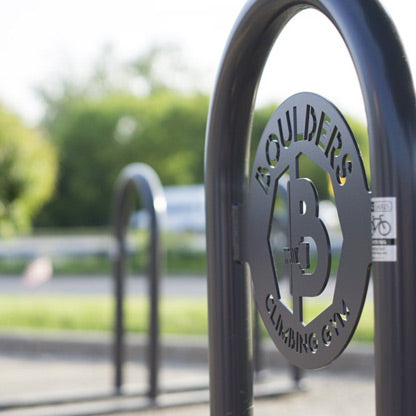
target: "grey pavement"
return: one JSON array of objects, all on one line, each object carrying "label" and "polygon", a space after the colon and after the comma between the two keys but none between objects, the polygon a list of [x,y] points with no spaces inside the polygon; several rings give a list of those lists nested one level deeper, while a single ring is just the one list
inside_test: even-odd
[{"label": "grey pavement", "polygon": [[[92,234],[58,234],[29,236],[21,236],[10,239],[4,239],[0,240],[0,258],[20,257],[29,259],[40,256],[74,256],[97,255],[97,254],[110,256],[114,253],[115,247],[115,241],[110,228],[107,232]],[[192,240],[192,247],[201,250],[205,250],[205,238],[204,234],[194,234]],[[127,238],[127,247],[132,248],[137,247],[137,243],[128,233]]]},{"label": "grey pavement", "polygon": [[[127,383],[124,398],[111,397],[112,368],[108,361],[99,359],[61,358],[50,356],[35,359],[18,357],[11,355],[0,355],[1,375],[0,405],[4,416],[22,416],[99,415],[110,414],[178,416],[197,415],[209,415],[208,394],[206,390],[189,392],[162,394],[156,403],[157,407],[150,410],[148,401],[139,394],[145,391],[146,370],[141,362],[128,362],[126,366]],[[307,414],[317,414],[325,416],[375,415],[373,374],[351,369],[341,372],[329,369],[306,373],[303,381],[304,391],[293,390],[293,385],[287,368],[269,371],[267,379],[255,391],[261,392],[264,386],[269,394],[267,399],[256,399],[254,405],[254,415],[271,416],[303,416]],[[185,363],[165,363],[161,373],[161,385],[163,389],[175,387],[191,388],[197,385],[207,386],[208,372],[206,366],[190,366]],[[59,400],[68,397],[69,403],[65,405],[46,406],[31,408],[4,408],[17,402],[36,400]],[[74,400],[82,396],[101,396],[107,394],[106,399],[83,402]],[[279,397],[277,393],[286,393]],[[194,404],[200,400],[203,404]]]},{"label": "grey pavement", "polygon": [[[112,277],[108,275],[87,276],[73,275],[55,277],[36,287],[31,287],[25,286],[22,279],[18,276],[0,276],[0,293],[5,294],[109,294],[113,293],[114,285]],[[195,296],[206,297],[206,280],[204,276],[193,275],[187,276],[171,276],[161,279],[161,294],[173,296]],[[137,276],[126,278],[126,293],[134,295],[142,295],[147,293],[148,289],[148,279],[144,276]]]},{"label": "grey pavement", "polygon": [[[114,285],[111,275],[82,276],[80,275],[67,275],[65,276],[56,276],[37,287],[26,287],[19,276],[0,276],[0,294],[70,294],[109,294],[113,293]],[[161,295],[178,296],[190,296],[207,297],[207,284],[205,276],[197,275],[177,275],[175,276],[164,276],[161,280]],[[126,293],[133,295],[142,295],[147,293],[148,289],[148,281],[146,276],[141,275],[137,276],[131,276],[126,278]],[[330,279],[327,288],[321,296],[328,297],[333,294],[335,282],[334,279]],[[284,281],[280,288],[282,294],[289,293],[288,281]],[[373,295],[373,288],[371,283],[368,289],[367,299],[372,299]]]},{"label": "grey pavement", "polygon": [[[128,335],[127,342],[125,372],[125,396],[116,399],[112,394],[113,367],[111,363],[111,334],[74,333],[10,332],[0,331],[0,410],[4,416],[37,416],[129,414],[162,415],[209,415],[207,390],[168,394],[164,393],[157,400],[157,408],[149,409],[150,402],[143,397],[147,380],[146,359],[146,337]],[[262,344],[263,381],[255,391],[268,395],[267,400],[257,400],[255,404],[255,414],[269,416],[318,414],[322,416],[333,415],[374,415],[374,382],[373,351],[371,346],[351,345],[339,359],[323,370],[305,372],[303,382],[306,391],[294,391],[289,366],[268,340]],[[162,337],[160,381],[162,390],[185,387],[193,389],[197,386],[208,386],[208,343],[206,338]],[[64,399],[67,403],[63,405],[18,408],[11,406],[17,403],[46,400],[58,401]],[[79,398],[88,396],[97,400],[79,402]],[[276,393],[287,393],[292,393],[278,397]],[[188,406],[177,406],[184,403]]]},{"label": "grey pavement", "polygon": [[54,235],[20,236],[12,239],[4,239],[0,240],[0,257],[14,257],[31,258],[39,256],[51,256],[62,255],[71,256],[93,254],[111,254],[114,249],[114,241],[110,233],[104,234]]}]

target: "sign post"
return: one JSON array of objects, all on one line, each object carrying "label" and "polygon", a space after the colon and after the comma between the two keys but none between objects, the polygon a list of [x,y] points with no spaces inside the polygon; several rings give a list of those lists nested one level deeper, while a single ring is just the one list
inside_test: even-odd
[{"label": "sign post", "polygon": [[[326,365],[342,351],[351,336],[358,319],[367,283],[368,265],[373,260],[375,317],[376,404],[377,416],[410,416],[416,414],[416,396],[413,389],[416,384],[416,326],[413,318],[416,314],[416,280],[413,275],[416,268],[416,220],[413,214],[416,210],[416,107],[413,84],[403,50],[392,23],[376,0],[252,0],[247,3],[234,28],[224,54],[211,104],[208,122],[205,166],[206,188],[211,401],[211,414],[216,415],[252,415],[252,360],[250,319],[249,270],[253,275],[257,301],[269,332],[278,326],[279,313],[285,325],[274,341],[290,361],[309,368]],[[288,314],[279,303],[279,296],[273,273],[256,266],[260,263],[250,244],[267,244],[260,239],[246,244],[248,237],[263,232],[251,224],[243,225],[251,221],[250,210],[255,205],[269,215],[266,190],[278,179],[277,148],[275,139],[264,138],[263,159],[259,165],[258,176],[251,179],[265,195],[256,203],[248,184],[248,154],[249,136],[256,92],[263,68],[274,42],[285,25],[296,13],[310,6],[327,16],[340,33],[349,51],[359,79],[366,109],[370,143],[372,194],[366,194],[365,184],[360,178],[360,164],[353,151],[348,151],[349,158],[338,160],[339,172],[331,166],[331,149],[327,142],[315,150],[294,137],[290,145],[286,135],[279,156],[289,164],[289,173],[294,184],[290,192],[292,201],[299,201],[291,215],[301,217],[304,225],[294,226],[290,232],[292,240],[286,254],[292,268],[292,294],[294,301],[293,314]],[[312,186],[298,177],[293,159],[297,152],[321,151],[322,166],[329,162],[330,180],[354,182],[361,193],[359,207],[355,207],[363,217],[361,225],[347,215],[340,215],[340,221],[352,225],[355,236],[343,251],[346,274],[354,274],[358,287],[342,283],[327,314],[317,319],[316,326],[305,331],[302,327],[302,297],[317,295],[326,283],[330,252],[323,226],[308,208],[317,205]],[[308,249],[303,240],[308,235],[320,246],[320,271],[314,275],[311,282],[305,282]],[[351,201],[351,197],[346,187],[336,196],[338,209]],[[364,253],[356,253],[353,246],[362,226]],[[304,214],[299,204],[302,200],[307,205]],[[331,322],[340,315],[336,329]],[[305,342],[305,334],[311,334],[311,342]],[[270,264],[270,258],[266,256],[263,265]],[[263,249],[257,248],[258,254],[265,256]],[[359,265],[353,264],[357,257]]]}]

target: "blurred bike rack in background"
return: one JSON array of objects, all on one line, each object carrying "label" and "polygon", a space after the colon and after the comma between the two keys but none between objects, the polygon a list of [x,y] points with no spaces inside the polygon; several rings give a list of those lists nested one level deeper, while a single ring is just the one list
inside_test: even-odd
[{"label": "blurred bike rack in background", "polygon": [[125,271],[126,249],[125,235],[129,222],[131,207],[130,203],[133,191],[137,191],[140,196],[143,207],[148,212],[150,220],[150,240],[148,258],[148,273],[150,310],[148,332],[148,366],[149,382],[148,397],[154,400],[158,392],[159,354],[159,317],[158,310],[160,286],[161,253],[160,230],[161,218],[166,210],[166,202],[160,181],[155,171],[146,164],[136,163],[127,166],[122,170],[117,181],[115,198],[114,215],[114,233],[116,241],[116,248],[114,266],[116,310],[115,309],[114,355],[115,377],[114,384],[117,394],[121,394],[123,378],[124,346],[124,316],[123,311]]}]

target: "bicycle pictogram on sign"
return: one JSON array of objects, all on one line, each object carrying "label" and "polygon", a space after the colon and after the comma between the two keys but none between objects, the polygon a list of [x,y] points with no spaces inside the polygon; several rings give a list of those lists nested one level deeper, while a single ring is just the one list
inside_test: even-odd
[{"label": "bicycle pictogram on sign", "polygon": [[378,217],[374,216],[373,216],[371,221],[372,227],[372,233],[378,232],[380,235],[384,236],[388,236],[390,233],[392,228],[390,223],[386,220],[384,218],[384,214],[380,214]]}]

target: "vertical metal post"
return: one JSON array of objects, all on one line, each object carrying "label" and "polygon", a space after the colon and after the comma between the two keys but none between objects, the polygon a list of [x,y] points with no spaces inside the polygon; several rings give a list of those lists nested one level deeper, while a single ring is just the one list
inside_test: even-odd
[{"label": "vertical metal post", "polygon": [[416,414],[416,396],[413,391],[416,384],[416,326],[413,319],[416,314],[416,281],[413,276],[416,269],[416,221],[413,215],[416,210],[416,108],[413,85],[404,52],[392,23],[376,0],[252,0],[247,3],[238,20],[229,39],[222,61],[211,103],[207,129],[205,161],[207,225],[208,292],[210,351],[211,415],[252,415],[252,360],[249,303],[247,273],[244,260],[243,228],[241,222],[247,184],[248,143],[256,91],[266,60],[275,40],[287,22],[300,10],[311,7],[320,11],[330,19],[342,36],[351,55],[360,83],[367,113],[371,155],[373,196],[396,197],[399,216],[397,224],[397,261],[393,263],[377,263],[374,268],[376,384],[377,416],[393,415],[410,416]]},{"label": "vertical metal post", "polygon": [[114,352],[115,378],[115,390],[120,394],[123,381],[124,345],[124,316],[123,312],[125,263],[126,255],[126,249],[125,236],[129,218],[129,203],[132,192],[136,189],[141,197],[142,202],[150,217],[150,238],[148,267],[149,299],[148,358],[148,364],[149,384],[148,397],[152,399],[156,398],[158,390],[159,354],[159,319],[158,315],[159,289],[161,262],[161,253],[160,230],[161,216],[165,213],[166,203],[162,187],[156,173],[148,165],[136,163],[124,168],[120,174],[116,184],[114,217],[114,231],[117,245],[116,249],[114,267],[115,289],[116,306]]},{"label": "vertical metal post", "polygon": [[117,245],[114,262],[115,307],[114,338],[114,366],[115,374],[114,372],[115,379],[114,381],[116,393],[121,395],[121,389],[123,381],[123,364],[125,360],[124,335],[124,322],[123,303],[125,290],[124,286],[124,273],[125,245],[120,233],[116,237]]},{"label": "vertical metal post", "polygon": [[253,325],[253,363],[255,375],[259,376],[263,367],[262,340],[261,330],[260,325],[260,317],[258,311],[254,308]]}]

